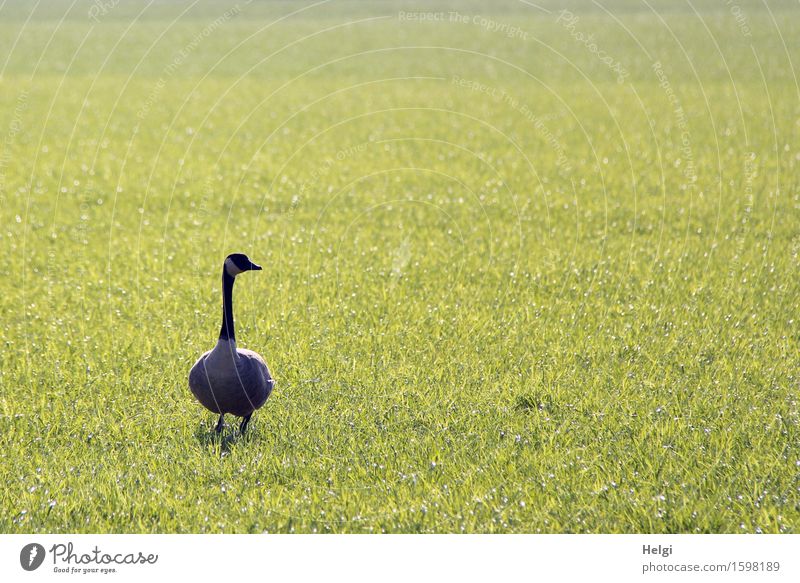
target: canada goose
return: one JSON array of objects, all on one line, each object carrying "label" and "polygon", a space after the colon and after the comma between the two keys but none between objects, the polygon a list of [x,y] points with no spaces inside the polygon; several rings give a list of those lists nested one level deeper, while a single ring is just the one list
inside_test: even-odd
[{"label": "canada goose", "polygon": [[224,427],[224,415],[228,413],[243,418],[239,430],[244,433],[253,412],[264,404],[273,390],[274,382],[266,363],[260,355],[250,350],[236,348],[232,302],[232,293],[235,277],[242,272],[263,269],[243,254],[236,253],[228,256],[225,260],[222,271],[223,317],[218,341],[214,349],[203,354],[192,367],[188,379],[190,389],[199,402],[212,412],[220,415],[215,431],[219,433]]}]

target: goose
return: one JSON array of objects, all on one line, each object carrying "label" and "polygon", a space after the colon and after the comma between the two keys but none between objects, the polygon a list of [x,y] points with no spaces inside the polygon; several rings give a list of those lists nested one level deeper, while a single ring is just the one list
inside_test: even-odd
[{"label": "goose", "polygon": [[223,315],[221,328],[216,346],[203,354],[191,368],[188,379],[190,390],[199,402],[206,408],[220,417],[214,431],[221,432],[224,426],[224,415],[229,414],[243,418],[239,432],[244,433],[254,411],[263,406],[273,390],[274,382],[265,360],[254,351],[238,348],[236,344],[232,303],[232,291],[236,276],[244,272],[262,270],[261,266],[254,263],[244,254],[235,253],[227,256],[224,262],[222,273]]}]

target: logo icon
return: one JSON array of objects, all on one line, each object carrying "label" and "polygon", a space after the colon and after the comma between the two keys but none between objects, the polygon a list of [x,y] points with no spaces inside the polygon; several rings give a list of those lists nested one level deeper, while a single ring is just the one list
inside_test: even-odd
[{"label": "logo icon", "polygon": [[23,569],[27,571],[33,571],[40,567],[45,558],[45,550],[43,546],[37,543],[30,543],[23,547],[20,553],[20,563]]}]

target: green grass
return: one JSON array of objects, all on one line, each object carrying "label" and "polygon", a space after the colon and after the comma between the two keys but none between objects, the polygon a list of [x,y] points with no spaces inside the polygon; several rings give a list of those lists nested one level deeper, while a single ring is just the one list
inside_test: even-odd
[{"label": "green grass", "polygon": [[[437,8],[388,3],[245,3],[225,18],[225,7],[215,3],[123,3],[90,20],[91,2],[45,1],[36,6],[12,0],[0,6],[0,314],[0,532],[798,532],[800,515],[800,433],[798,427],[800,88],[800,11],[796,3],[622,1],[575,4],[572,29],[549,0],[538,3],[551,13],[519,2],[445,4],[469,22],[406,22],[398,13]],[[266,356],[278,385],[246,436],[213,437],[214,417],[193,400],[185,379],[196,356],[214,345],[221,315],[219,275],[224,256],[242,250],[266,270],[241,277],[235,292],[238,343]],[[490,29],[504,23],[520,28],[517,36]],[[601,55],[624,68],[623,83]]]}]

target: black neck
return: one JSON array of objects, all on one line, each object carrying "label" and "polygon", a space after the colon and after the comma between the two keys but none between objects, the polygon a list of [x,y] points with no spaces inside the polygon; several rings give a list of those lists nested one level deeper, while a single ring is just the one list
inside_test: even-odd
[{"label": "black neck", "polygon": [[234,321],[233,317],[232,294],[234,281],[234,277],[228,274],[224,266],[223,271],[222,280],[223,284],[222,288],[223,292],[223,317],[222,324],[219,336],[219,340],[226,340],[235,341]]}]

